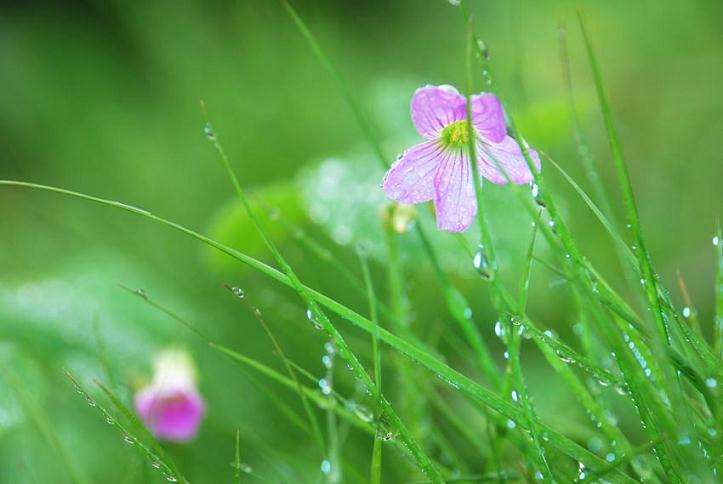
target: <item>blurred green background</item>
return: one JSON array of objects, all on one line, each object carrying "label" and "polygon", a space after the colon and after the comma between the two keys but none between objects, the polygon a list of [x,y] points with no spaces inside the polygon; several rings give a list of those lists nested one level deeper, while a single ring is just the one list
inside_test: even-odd
[{"label": "blurred green background", "polygon": [[[385,291],[378,213],[383,200],[377,186],[383,176],[339,92],[275,0],[205,2],[1,2],[0,22],[0,177],[54,185],[129,203],[216,237],[268,262],[270,258],[232,198],[232,190],[202,129],[201,98],[243,184],[251,190],[272,234],[306,282],[366,313],[364,297],[329,265],[303,251],[288,224],[301,227],[359,274],[353,244],[365,240],[376,263],[372,267],[380,294]],[[152,353],[168,345],[189,347],[198,365],[209,414],[195,443],[167,447],[191,482],[218,482],[231,479],[235,428],[241,429],[242,460],[271,480],[317,482],[319,461],[307,436],[289,425],[252,378],[162,314],[117,287],[119,283],[142,289],[228,346],[280,368],[259,325],[221,286],[226,282],[245,288],[250,302],[262,310],[292,358],[320,377],[323,342],[304,318],[305,309],[293,293],[178,234],[127,213],[45,193],[6,188],[0,189],[0,366],[20,378],[22,390],[52,424],[61,444],[95,482],[150,482],[164,479],[74,391],[60,372],[66,366],[96,395],[93,379],[108,381],[125,398],[149,372]],[[497,78],[531,145],[553,157],[588,189],[574,144],[559,54],[558,27],[568,23],[573,80],[581,121],[606,185],[618,200],[610,158],[575,18],[576,7],[584,10],[606,81],[630,169],[649,246],[660,276],[681,303],[675,272],[680,271],[706,330],[713,315],[714,258],[711,241],[722,205],[719,137],[723,130],[723,4],[719,0],[571,2],[567,1],[472,1],[478,30],[490,48]],[[414,89],[425,84],[462,84],[464,77],[464,31],[460,12],[444,0],[300,0],[294,3],[338,67],[383,140],[390,160],[416,140],[407,106]],[[67,473],[16,388],[0,378],[0,482],[56,482]],[[412,239],[404,247],[416,330],[454,332],[427,264]],[[548,167],[552,181],[583,248],[611,279],[624,289],[611,242],[568,186]],[[534,351],[525,355],[530,387],[544,418],[583,442],[589,437],[577,422],[586,421],[565,391],[551,391],[557,384]],[[504,187],[485,186],[508,280],[515,281],[530,223]],[[502,351],[493,334],[494,316],[466,258],[450,235],[433,234],[447,267],[473,304],[474,315],[501,362]],[[533,277],[531,308],[534,315],[566,338],[575,318],[564,283],[540,268]],[[344,445],[344,460],[365,476],[372,441],[354,430]],[[384,455],[389,482],[410,478],[410,465],[392,449]],[[356,351],[368,358],[368,338],[340,322]],[[338,390],[353,397],[354,383],[340,370]],[[299,410],[294,394],[269,384],[269,388]],[[474,376],[460,354],[448,361]]]}]

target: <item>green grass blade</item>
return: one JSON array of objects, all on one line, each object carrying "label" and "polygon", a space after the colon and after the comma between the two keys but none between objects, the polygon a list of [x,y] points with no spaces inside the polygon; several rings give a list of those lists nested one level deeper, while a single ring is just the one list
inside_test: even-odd
[{"label": "green grass blade", "polygon": [[382,166],[386,168],[389,164],[378,141],[374,130],[357,102],[354,94],[347,86],[340,73],[322,48],[314,35],[301,18],[296,11],[287,0],[280,0],[282,5],[317,58],[334,80],[354,115],[364,135],[370,142],[371,147]]},{"label": "green grass blade", "polygon": [[[450,367],[429,353],[404,340],[380,327],[379,332],[380,340],[435,373],[442,379],[474,401],[501,413],[506,417],[515,420],[520,420],[521,415],[519,411],[496,395]],[[239,251],[174,222],[164,219],[145,210],[122,203],[50,186],[9,180],[0,180],[0,186],[13,186],[48,191],[113,207],[133,213],[186,234],[226,254],[273,279],[292,288],[292,283],[285,274]],[[584,463],[592,469],[605,465],[603,461],[566,437],[547,427],[542,427],[550,434],[550,443],[564,453]],[[335,300],[306,286],[310,295],[319,303],[361,329],[371,334],[375,330],[372,322]],[[622,474],[618,477],[629,481],[628,477]]]},{"label": "green grass blade", "polygon": [[602,76],[582,15],[578,12],[578,18],[584,41],[590,66],[600,105],[611,151],[626,212],[626,220],[637,247],[636,253],[641,274],[644,281],[645,293],[658,330],[667,343],[671,343],[670,332],[664,317],[658,295],[657,282],[648,251],[643,238],[638,211],[626,162],[623,157],[621,145],[618,138],[607,96],[603,85]]},{"label": "green grass blade", "polygon": [[108,423],[120,432],[125,442],[135,445],[149,460],[152,466],[160,470],[168,481],[185,483],[189,483],[179,472],[173,461],[169,457],[151,434],[132,412],[125,407],[115,395],[109,389],[98,382],[99,387],[109,398],[118,412],[123,416],[127,423],[123,423],[113,414],[102,405],[86,391],[69,371],[65,369],[65,374],[77,392],[86,399],[89,405],[98,409]]},{"label": "green grass blade", "polygon": [[[376,300],[369,265],[367,260],[361,249],[357,248],[357,253],[362,269],[363,277],[366,288],[370,311],[370,319],[376,326],[377,331],[372,334],[372,348],[374,376],[375,383],[378,387],[378,391],[382,392],[381,358],[381,354],[379,350],[378,320]],[[377,484],[381,483],[382,461],[382,450],[381,439],[375,436],[373,443],[372,456],[370,470],[370,482]]]},{"label": "green grass blade", "polygon": [[[530,400],[521,367],[520,360],[521,334],[519,330],[513,325],[509,325],[508,345],[509,361],[514,389],[511,394],[514,401],[520,402],[534,448],[533,457],[537,468],[535,477],[541,477],[552,482],[557,482],[549,466],[544,445],[537,429],[535,410]],[[527,297],[531,273],[534,248],[538,226],[534,226],[525,261],[525,266],[520,283],[518,314],[526,313]]]}]

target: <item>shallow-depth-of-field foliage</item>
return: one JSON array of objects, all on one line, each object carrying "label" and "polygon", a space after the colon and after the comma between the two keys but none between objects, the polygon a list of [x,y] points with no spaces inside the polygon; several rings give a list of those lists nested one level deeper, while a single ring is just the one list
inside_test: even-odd
[{"label": "shallow-depth-of-field foliage", "polygon": [[[710,87],[722,78],[721,5],[703,2],[699,6],[600,4],[418,0],[399,2],[320,2],[248,0],[232,4],[102,3],[49,11],[68,23],[52,29],[18,6],[8,36],[3,114],[8,162],[0,174],[1,260],[0,293],[0,482],[632,482],[717,482],[721,466],[723,435],[719,389],[723,351],[723,243],[719,223],[721,165],[715,145],[721,126],[721,96]],[[47,162],[36,167],[25,155]]]}]

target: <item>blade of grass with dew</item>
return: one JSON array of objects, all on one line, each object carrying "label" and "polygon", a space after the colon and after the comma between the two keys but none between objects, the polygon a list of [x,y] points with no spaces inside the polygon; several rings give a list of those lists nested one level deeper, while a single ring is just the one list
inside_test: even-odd
[{"label": "blade of grass with dew", "polygon": [[[714,371],[718,367],[718,363],[713,353],[704,340],[683,322],[679,321],[676,312],[665,293],[665,289],[659,286],[658,290],[666,311],[671,314],[676,323],[674,329],[679,330],[682,336],[682,341],[687,355],[694,361],[702,361],[698,369],[705,372]],[[627,255],[628,259],[635,265],[636,260],[634,255],[594,203],[564,170],[547,155],[547,160],[553,164],[568,182],[578,193],[617,243],[622,253]],[[615,301],[617,307],[612,308],[639,329],[645,331],[636,321],[632,321],[628,315],[633,312],[621,299]],[[603,283],[603,286],[609,295],[615,298],[615,294],[604,280],[592,267],[588,265],[589,270],[593,272],[599,281]],[[677,358],[671,361],[681,372],[681,360]],[[686,370],[681,373],[687,378],[691,379],[691,373]],[[706,403],[710,401],[709,396],[704,390],[702,394],[706,399]],[[691,380],[695,388],[700,388],[695,380]],[[622,313],[619,308],[625,308]]]},{"label": "blade of grass with dew", "polygon": [[[536,413],[528,394],[520,363],[521,335],[517,328],[510,324],[508,349],[513,385],[515,389],[511,392],[514,401],[519,401],[530,432],[530,436],[534,447],[533,457],[538,469],[535,473],[535,477],[541,477],[552,482],[557,482],[549,465],[544,445],[536,427]],[[532,267],[532,259],[538,226],[533,226],[531,238],[520,283],[518,309],[516,314],[524,314],[526,310],[528,293]]]},{"label": "blade of grass with dew", "polygon": [[[441,379],[473,401],[497,411],[510,419],[519,419],[520,415],[516,409],[493,393],[447,365],[434,356],[384,329],[379,328],[379,339],[401,353],[438,375]],[[285,274],[250,256],[181,225],[153,214],[148,211],[123,203],[51,186],[12,180],[0,180],[0,186],[8,186],[21,187],[47,191],[85,200],[130,212],[181,232],[215,249],[220,251],[273,279],[292,288],[292,283]],[[359,328],[371,334],[375,326],[366,318],[333,299],[305,285],[306,290],[317,302]],[[566,437],[550,428],[544,427],[549,433],[551,445],[555,446],[562,452],[580,461],[593,468],[605,462],[596,456]],[[628,481],[629,477],[621,473],[620,478]]]},{"label": "blade of grass with dew", "polygon": [[321,428],[316,416],[309,404],[308,400],[303,392],[297,376],[279,342],[274,335],[259,309],[251,306],[242,289],[225,285],[225,286],[237,300],[241,301],[244,306],[248,311],[259,323],[268,337],[272,344],[276,354],[281,360],[289,376],[294,382],[305,413],[309,422],[311,431],[322,458],[324,457],[325,447],[325,443]]},{"label": "blade of grass with dew", "polygon": [[155,438],[145,426],[138,418],[132,410],[128,408],[114,392],[101,382],[96,380],[95,383],[111,402],[118,412],[125,417],[133,433],[132,435],[139,436],[147,442],[153,452],[162,457],[167,464],[171,466],[172,475],[165,475],[166,480],[174,482],[172,478],[180,479],[184,482],[189,482],[181,476],[179,471],[170,457],[168,457],[164,450]]},{"label": "blade of grass with dew", "polygon": [[651,311],[660,333],[667,343],[671,342],[670,332],[664,319],[657,289],[657,280],[652,265],[642,234],[637,206],[627,165],[623,157],[622,150],[615,127],[606,93],[603,85],[602,76],[593,47],[585,26],[582,14],[578,11],[578,19],[587,53],[588,61],[591,69],[598,98],[618,179],[618,184],[621,191],[626,213],[626,221],[637,246],[637,254],[640,272],[644,281],[645,291]]},{"label": "blade of grass with dew", "polygon": [[[602,326],[606,325],[607,318],[596,306],[597,302],[586,267],[585,260],[580,253],[569,230],[560,217],[547,190],[542,182],[542,174],[536,170],[526,143],[522,139],[513,117],[508,110],[508,116],[512,130],[517,134],[517,141],[537,185],[542,187],[542,198],[557,229],[554,235],[548,226],[541,226],[543,234],[552,247],[559,247],[554,236],[559,234],[559,241],[564,249],[562,260],[568,260],[575,278],[585,290],[592,304],[590,309],[595,315],[595,320]],[[651,436],[654,440],[659,434],[658,425],[671,431],[675,426],[673,420],[668,417],[665,409],[657,393],[653,393],[646,385],[645,379],[641,377],[639,369],[631,360],[627,348],[618,334],[611,334],[609,341],[616,350],[612,353],[620,355],[618,363],[627,367],[622,373],[628,378],[630,388],[637,396],[636,400],[646,427],[652,432]],[[672,475],[680,475],[678,463],[673,463],[676,451],[666,444],[664,447],[665,455],[658,455],[662,463]],[[524,196],[519,198],[532,217],[536,218],[535,210]],[[491,85],[491,76],[484,55],[480,55],[480,59]],[[513,191],[520,195],[519,187],[512,185]],[[505,170],[494,160],[501,172],[506,175]],[[651,412],[646,405],[653,405],[656,410]],[[660,377],[658,381],[663,382],[669,379]],[[475,43],[481,51],[479,42]]]},{"label": "blade of grass with dew", "polygon": [[[379,323],[378,321],[376,299],[368,263],[366,257],[362,252],[360,248],[357,248],[357,253],[362,269],[363,277],[367,292],[371,321],[378,327]],[[372,456],[370,468],[370,482],[373,484],[381,484],[382,460],[382,450],[381,441],[376,435],[373,441]],[[372,336],[372,347],[374,379],[380,393],[382,389],[381,360],[381,355],[379,349],[379,341],[378,330]]]},{"label": "blade of grass with dew", "polygon": [[119,412],[128,420],[128,425],[121,423],[117,417],[111,413],[85,390],[71,373],[65,368],[64,373],[76,391],[85,398],[89,405],[98,409],[109,424],[119,431],[126,443],[137,446],[150,462],[152,467],[161,471],[166,479],[172,482],[179,482],[188,484],[187,480],[181,475],[173,462],[159,445],[155,439],[141,423],[136,419],[132,413],[125,411]]},{"label": "blade of grass with dew", "polygon": [[[543,154],[547,161],[560,172],[563,177],[573,188],[583,200],[613,239],[617,244],[620,251],[637,269],[637,260],[635,255],[602,212],[584,191],[567,173],[562,167],[546,154]],[[715,356],[703,339],[693,332],[683,323],[677,321],[676,328],[680,330],[682,334],[684,342],[690,345],[693,353],[703,359],[708,368],[714,368],[719,364]],[[672,305],[663,293],[664,289],[658,286],[659,295],[666,309],[673,314],[674,320],[678,317]],[[605,286],[609,294],[614,295],[614,292],[607,283]],[[597,279],[603,278],[596,272]],[[617,300],[616,303],[621,303],[621,300]],[[633,311],[629,309],[629,314]]]},{"label": "blade of grass with dew", "polygon": [[354,375],[369,391],[378,400],[389,423],[398,433],[409,449],[421,470],[433,480],[441,481],[442,477],[422,448],[399,418],[389,402],[377,389],[359,360],[346,343],[343,337],[309,293],[289,264],[266,234],[254,212],[231,166],[230,161],[210,123],[206,120],[205,131],[208,139],[212,143],[244,209],[261,238],[292,284],[293,288],[307,305],[311,321],[321,325],[327,335],[339,350],[339,354],[351,368]]},{"label": "blade of grass with dew", "polygon": [[[284,274],[238,251],[180,225],[152,214],[146,210],[140,209],[126,204],[67,190],[25,182],[7,181],[0,181],[0,185],[15,186],[45,190],[110,206],[134,213],[180,231],[247,264],[278,281],[291,287],[291,283]],[[512,419],[518,418],[511,409],[491,393],[441,362],[431,355],[384,330],[380,330],[380,339],[439,375],[445,381],[458,388],[464,389],[467,396],[483,405],[488,405]],[[307,288],[319,302],[362,329],[371,333],[372,329],[371,322],[332,299]],[[580,460],[589,462],[594,456],[560,435],[560,442],[554,439],[563,451]]]},{"label": "blade of grass with dew", "polygon": [[90,484],[91,481],[84,471],[75,461],[73,457],[61,440],[52,424],[49,416],[43,408],[28,392],[20,379],[11,368],[0,365],[0,375],[8,387],[12,389],[17,397],[24,414],[29,417],[41,435],[56,454],[71,480],[78,484]]}]

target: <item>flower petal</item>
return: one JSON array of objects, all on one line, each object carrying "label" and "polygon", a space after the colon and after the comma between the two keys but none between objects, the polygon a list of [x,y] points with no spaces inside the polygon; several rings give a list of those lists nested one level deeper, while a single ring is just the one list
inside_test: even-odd
[{"label": "flower petal", "polygon": [[497,96],[491,93],[481,93],[483,94],[471,96],[471,101],[472,121],[479,134],[483,136],[487,142],[499,143],[503,141],[507,133],[507,130],[502,106]]},{"label": "flower petal", "polygon": [[149,387],[135,395],[135,407],[141,419],[152,434],[159,439],[179,442],[188,441],[196,436],[204,411],[204,404],[199,394],[193,389],[181,388],[171,391],[159,391],[153,387]]},{"label": "flower petal", "polygon": [[412,120],[419,134],[428,139],[436,138],[442,129],[453,122],[465,119],[465,99],[453,86],[443,85],[441,86],[427,86],[417,89],[411,101],[411,114]]},{"label": "flower petal", "polygon": [[382,186],[387,197],[402,203],[413,204],[428,201],[434,199],[434,177],[444,154],[443,148],[436,140],[422,143],[414,146],[405,152],[386,174]]},{"label": "flower petal", "polygon": [[467,156],[459,149],[458,151],[450,152],[444,162],[439,168],[434,180],[436,189],[435,204],[438,229],[454,232],[462,232],[471,224],[477,209],[477,205],[474,190],[472,175]]},{"label": "flower petal", "polygon": [[[510,181],[516,184],[524,184],[533,181],[533,177],[517,142],[514,138],[506,136],[501,143],[478,143],[478,166],[482,175],[495,184],[504,184],[508,182],[507,176]],[[538,171],[541,166],[539,156],[535,150],[528,148],[529,153]],[[503,168],[504,173],[498,169]]]}]

